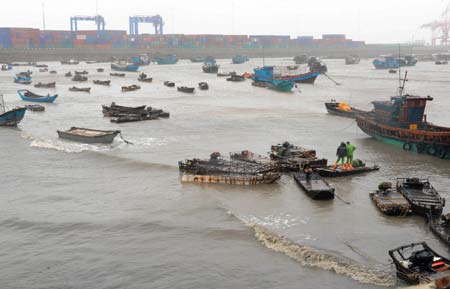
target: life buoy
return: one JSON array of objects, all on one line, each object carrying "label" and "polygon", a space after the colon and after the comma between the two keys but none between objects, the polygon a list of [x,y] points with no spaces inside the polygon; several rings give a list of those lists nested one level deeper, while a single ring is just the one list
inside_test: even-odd
[{"label": "life buoy", "polygon": [[426,148],[426,144],[422,142],[418,143],[416,143],[416,148],[418,153],[423,153]]},{"label": "life buoy", "polygon": [[411,143],[406,142],[406,143],[403,144],[403,148],[404,150],[409,151],[413,148],[412,147]]}]

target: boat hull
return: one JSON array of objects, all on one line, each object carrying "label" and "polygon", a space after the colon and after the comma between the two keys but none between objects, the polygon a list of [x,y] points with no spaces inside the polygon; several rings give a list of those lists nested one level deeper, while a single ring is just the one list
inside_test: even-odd
[{"label": "boat hull", "polygon": [[24,91],[19,90],[18,93],[22,100],[31,102],[46,103],[53,103],[56,99],[59,96],[57,95],[49,96],[31,97],[26,96]]},{"label": "boat hull", "polygon": [[339,168],[335,170],[331,167],[324,168],[320,168],[316,169],[316,170],[320,176],[325,177],[333,178],[336,177],[342,177],[356,175],[379,170],[379,166],[367,167],[363,166],[365,167],[356,167],[351,170],[343,170]]},{"label": "boat hull", "polygon": [[378,191],[369,193],[370,197],[378,209],[384,214],[390,216],[403,216],[410,215],[412,212],[411,207],[409,203],[400,193],[393,189],[389,189],[386,191]]},{"label": "boat hull", "polygon": [[306,179],[306,175],[302,173],[294,174],[294,178],[297,183],[312,199],[317,200],[327,200],[334,199],[335,195],[335,189],[330,187],[327,182],[322,179],[317,175],[313,174],[310,179]]},{"label": "boat hull", "polygon": [[114,132],[110,134],[99,136],[90,137],[86,136],[76,135],[62,131],[57,131],[59,138],[82,143],[97,143],[108,144],[112,143],[114,139],[119,133],[118,131]]},{"label": "boat hull", "polygon": [[0,114],[0,126],[17,126],[21,121],[24,117],[26,112],[26,108],[17,108],[6,112],[2,114]]},{"label": "boat hull", "polygon": [[328,113],[333,115],[350,118],[356,119],[356,114],[360,113],[364,113],[366,111],[362,111],[351,107],[351,111],[346,111],[338,109],[338,107],[339,103],[333,102],[324,103]]},{"label": "boat hull", "polygon": [[293,81],[281,81],[277,82],[273,81],[275,82],[268,82],[267,84],[267,88],[278,91],[283,92],[291,92],[294,86],[295,85]]},{"label": "boat hull", "polygon": [[111,63],[111,69],[116,71],[129,72],[137,72],[139,68],[139,65],[137,64],[132,64],[124,66],[121,66],[113,63],[112,65]]},{"label": "boat hull", "polygon": [[246,186],[262,184],[272,184],[276,182],[281,178],[281,174],[277,173],[266,174],[248,175],[239,174],[233,175],[199,175],[195,174],[183,173],[181,178],[182,182],[200,183],[201,184],[205,183],[216,184],[244,185]]}]

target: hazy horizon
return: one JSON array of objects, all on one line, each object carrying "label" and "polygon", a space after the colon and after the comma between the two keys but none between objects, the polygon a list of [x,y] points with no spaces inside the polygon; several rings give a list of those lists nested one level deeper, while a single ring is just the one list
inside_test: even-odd
[{"label": "hazy horizon", "polygon": [[[233,34],[256,35],[289,35],[293,37],[304,35],[310,35],[320,39],[322,34],[346,34],[349,39],[366,41],[368,43],[393,43],[423,40],[430,42],[430,32],[419,28],[423,24],[438,19],[447,3],[441,0],[419,1],[392,1],[382,0],[365,3],[355,0],[349,0],[342,3],[326,0],[321,0],[305,3],[289,0],[275,2],[266,0],[252,1],[218,1],[194,0],[181,2],[174,0],[159,1],[131,0],[125,2],[98,0],[98,13],[105,17],[107,23],[106,30],[128,30],[128,17],[134,15],[161,15],[165,22],[165,34]],[[20,27],[43,28],[42,13],[42,2],[45,7],[46,30],[70,30],[70,16],[79,15],[96,15],[96,0],[65,1],[51,0],[23,0],[17,3],[9,0],[0,13],[0,27]],[[153,27],[148,23],[140,26],[140,33],[153,33]],[[93,22],[80,22],[79,29],[96,29]]]}]

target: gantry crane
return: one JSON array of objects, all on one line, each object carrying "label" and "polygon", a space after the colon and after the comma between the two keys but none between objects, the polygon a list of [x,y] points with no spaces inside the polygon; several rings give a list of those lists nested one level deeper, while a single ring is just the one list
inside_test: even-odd
[{"label": "gantry crane", "polygon": [[446,45],[446,46],[450,44],[450,0],[446,8],[442,13],[440,19],[423,25],[419,28],[425,29],[426,28],[431,30],[432,34],[432,45],[437,45],[439,40],[439,45]]},{"label": "gantry crane", "polygon": [[155,31],[155,34],[163,35],[163,28],[164,24],[163,19],[160,15],[156,15],[154,16],[135,16],[129,17],[129,23],[130,35],[138,35],[139,33],[139,23],[152,23],[154,27]]},{"label": "gantry crane", "polygon": [[100,16],[102,15],[97,15],[95,16],[74,16],[70,18],[71,25],[71,31],[74,32],[78,31],[78,21],[94,21],[97,26],[97,30],[100,31],[106,30],[105,29],[105,25],[106,25],[104,17]]}]

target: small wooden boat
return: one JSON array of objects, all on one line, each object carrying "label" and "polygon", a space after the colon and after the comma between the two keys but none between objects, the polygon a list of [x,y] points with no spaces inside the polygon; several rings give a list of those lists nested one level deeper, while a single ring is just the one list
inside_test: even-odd
[{"label": "small wooden boat", "polygon": [[43,112],[45,111],[45,107],[44,106],[35,104],[36,105],[27,105],[25,106],[27,110],[35,112]]},{"label": "small wooden boat", "polygon": [[65,131],[57,131],[59,138],[67,139],[73,141],[85,143],[112,143],[114,139],[117,135],[121,133],[119,130],[111,131],[97,130],[77,127],[73,127],[69,130]]},{"label": "small wooden boat", "polygon": [[72,79],[72,81],[79,82],[85,82],[89,79],[87,77],[80,75],[75,75]]},{"label": "small wooden boat", "polygon": [[137,85],[132,85],[128,86],[122,86],[121,90],[123,91],[121,92],[126,92],[135,91],[141,89],[141,87]]},{"label": "small wooden boat", "polygon": [[232,57],[232,63],[235,64],[241,64],[246,62],[250,60],[249,59],[248,56],[247,56],[240,55]]},{"label": "small wooden boat", "polygon": [[360,110],[350,106],[344,102],[336,102],[335,100],[331,100],[331,102],[329,102],[325,103],[325,106],[328,112],[328,113],[339,116],[355,119],[357,114],[363,113],[367,113],[367,111]]},{"label": "small wooden boat", "polygon": [[201,63],[205,61],[205,57],[198,56],[196,57],[191,57],[189,58],[192,63]]},{"label": "small wooden boat", "polygon": [[99,68],[98,67],[97,72],[101,73],[105,71],[103,68]]},{"label": "small wooden boat", "polygon": [[214,61],[215,62],[209,62],[205,63],[202,67],[203,72],[206,73],[217,73],[219,69],[219,65]]},{"label": "small wooden boat", "polygon": [[110,86],[111,82],[110,80],[102,81],[98,80],[94,80],[93,83],[97,85]]},{"label": "small wooden boat", "polygon": [[145,109],[146,107],[145,105],[136,107],[132,107],[116,105],[116,103],[112,102],[110,106],[104,105],[102,105],[102,111],[104,116],[110,117],[117,116],[123,114],[137,114],[141,115],[141,114],[145,113]]},{"label": "small wooden boat", "polygon": [[389,250],[389,254],[396,268],[397,273],[397,277],[405,281],[410,284],[425,284],[442,279],[446,279],[450,278],[450,261],[434,251],[424,242],[410,244]]},{"label": "small wooden boat", "polygon": [[46,96],[39,95],[32,92],[28,90],[22,89],[24,90],[19,90],[17,91],[22,100],[34,102],[38,102],[51,103],[55,101],[58,96],[57,94],[52,96],[49,94]]},{"label": "small wooden boat", "polygon": [[220,77],[229,77],[233,75],[236,75],[236,72],[230,72],[226,73],[217,73],[217,76]]},{"label": "small wooden boat", "polygon": [[447,65],[448,63],[448,61],[436,61],[435,64],[438,65]]},{"label": "small wooden boat", "polygon": [[39,72],[44,73],[44,72],[48,72],[48,68],[41,68],[40,70],[39,68]]},{"label": "small wooden boat", "polygon": [[66,65],[78,65],[79,63],[79,61],[77,60],[71,59],[67,61],[61,61],[61,64]]},{"label": "small wooden boat", "polygon": [[71,72],[67,72],[66,74],[65,72],[65,77],[72,77],[73,76]]},{"label": "small wooden boat", "polygon": [[73,86],[74,87],[69,88],[69,91],[74,92],[83,92],[90,93],[91,89],[90,87],[82,88],[77,87]]},{"label": "small wooden boat", "polygon": [[48,65],[44,64],[37,64],[37,63],[33,65],[34,67],[39,68],[48,68]]},{"label": "small wooden boat", "polygon": [[277,182],[280,178],[281,174],[277,173],[257,174],[258,175],[248,174],[240,174],[232,175],[234,174],[224,175],[198,175],[184,172],[181,177],[182,182],[200,183],[201,184],[205,183],[214,184],[244,185],[248,186],[252,185],[267,184],[272,184]]},{"label": "small wooden boat", "polygon": [[437,236],[448,246],[450,246],[450,214],[446,214],[439,217],[431,218],[433,217],[428,217],[428,223],[432,232]]},{"label": "small wooden boat", "polygon": [[110,73],[110,76],[117,77],[124,77],[127,75],[124,73]]},{"label": "small wooden boat", "polygon": [[135,72],[138,71],[139,67],[140,67],[139,64],[138,64],[120,63],[121,62],[117,63],[112,63],[111,65],[111,69],[117,71]]},{"label": "small wooden boat", "polygon": [[9,110],[6,109],[2,95],[0,95],[0,126],[12,126],[14,127],[18,125],[24,117],[26,112],[26,107],[19,107]]},{"label": "small wooden boat", "polygon": [[17,73],[16,76],[18,78],[31,78],[33,73],[32,72],[28,70],[29,71]]},{"label": "small wooden boat", "polygon": [[179,87],[177,87],[177,89],[179,92],[190,93],[194,93],[195,89],[194,87],[190,88],[192,87],[181,86]]},{"label": "small wooden boat", "polygon": [[152,82],[152,78],[148,78],[146,74],[145,73],[141,73],[138,78],[138,81],[142,82],[146,82],[148,83]]},{"label": "small wooden boat", "polygon": [[57,74],[57,71],[53,70],[49,71],[50,74]]},{"label": "small wooden boat", "polygon": [[232,75],[226,79],[227,81],[236,82],[242,82],[246,80],[247,79],[243,76],[239,75]]},{"label": "small wooden boat", "polygon": [[414,213],[424,216],[432,215],[433,216],[439,216],[442,214],[443,208],[445,205],[445,199],[442,198],[437,191],[433,188],[428,179],[410,178],[398,178],[397,181],[397,190],[407,199],[411,206]]},{"label": "small wooden boat", "polygon": [[369,193],[370,197],[378,209],[384,214],[390,216],[404,216],[409,215],[413,212],[409,203],[397,190],[390,188],[384,188],[378,190],[374,192]]},{"label": "small wooden boat", "polygon": [[14,82],[19,84],[28,85],[32,83],[32,79],[30,78],[15,77],[14,80]]},{"label": "small wooden boat", "polygon": [[48,83],[43,83],[39,82],[39,83],[34,85],[35,88],[55,88],[56,84],[56,82]]},{"label": "small wooden boat", "polygon": [[208,83],[204,82],[200,82],[198,85],[200,90],[208,90],[209,88],[209,87]]},{"label": "small wooden boat", "polygon": [[74,71],[75,75],[88,75],[89,73],[85,70],[83,71]]},{"label": "small wooden boat", "polygon": [[318,174],[323,177],[327,177],[331,178],[338,177],[342,177],[356,175],[379,170],[379,166],[376,165],[372,166],[367,166],[364,164],[361,166],[357,166],[359,167],[354,166],[353,169],[342,170],[342,168],[338,166],[335,170],[332,166],[330,166],[323,168],[318,168],[317,171]]},{"label": "small wooden boat", "polygon": [[308,179],[307,174],[301,172],[294,174],[294,178],[299,185],[312,199],[319,200],[324,200],[333,199],[335,196],[335,189],[333,188],[324,180],[316,173],[312,173]]},{"label": "small wooden boat", "polygon": [[175,87],[175,83],[170,81],[165,81],[164,84],[165,86],[170,87]]},{"label": "small wooden boat", "polygon": [[398,71],[394,69],[390,69],[388,72],[391,74],[396,74],[397,72]]}]

